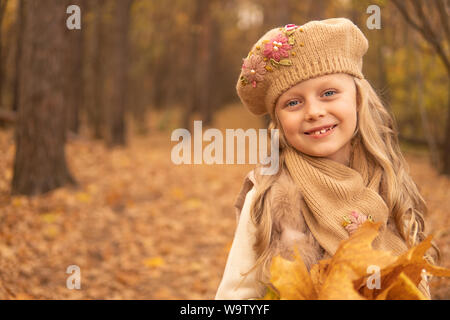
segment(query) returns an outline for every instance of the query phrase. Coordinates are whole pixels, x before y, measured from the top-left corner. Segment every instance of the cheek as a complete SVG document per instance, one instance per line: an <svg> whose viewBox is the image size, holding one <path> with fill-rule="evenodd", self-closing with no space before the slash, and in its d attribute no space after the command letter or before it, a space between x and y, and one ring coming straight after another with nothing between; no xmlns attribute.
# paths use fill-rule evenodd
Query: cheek
<svg viewBox="0 0 450 320"><path fill-rule="evenodd" d="M353 111L343 114L344 120L345 124L346 122L346 127L351 128L355 128L357 121L357 116L356 111Z"/></svg>
<svg viewBox="0 0 450 320"><path fill-rule="evenodd" d="M341 112L337 115L340 119L339 120L344 123L346 128L350 130L354 130L356 128L357 122L357 115L356 106L350 104L350 107L345 108L345 107L340 108Z"/></svg>
<svg viewBox="0 0 450 320"><path fill-rule="evenodd" d="M287 137L297 135L300 131L300 120L295 117L291 115L292 116L284 118L281 122L283 129L284 132Z"/></svg>

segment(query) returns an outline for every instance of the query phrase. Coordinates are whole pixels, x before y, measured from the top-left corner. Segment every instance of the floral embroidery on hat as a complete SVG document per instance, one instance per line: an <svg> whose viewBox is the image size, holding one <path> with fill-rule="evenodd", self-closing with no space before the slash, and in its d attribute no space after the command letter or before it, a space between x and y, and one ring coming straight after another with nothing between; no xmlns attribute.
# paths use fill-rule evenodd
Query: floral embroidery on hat
<svg viewBox="0 0 450 320"><path fill-rule="evenodd" d="M367 216L358 212L354 211L352 211L351 215L344 217L343 225L350 235L352 235L357 229L360 226L366 221L368 220L372 222L373 222L373 219L371 215Z"/></svg>
<svg viewBox="0 0 450 320"><path fill-rule="evenodd" d="M269 59L273 59L278 62L283 58L287 58L289 55L288 51L292 48L291 47L288 42L288 38L282 34L278 34L272 39L267 43L265 45L263 53L265 57Z"/></svg>
<svg viewBox="0 0 450 320"><path fill-rule="evenodd" d="M242 75L240 79L242 85L252 84L252 88L256 88L258 82L263 81L266 71L273 72L274 68L278 68L281 66L292 66L292 61L288 59L289 55L295 56L295 52L289 52L295 44L293 34L300 27L294 24L288 24L283 28L279 28L280 33L279 33L269 40L263 40L262 43L256 45L255 48L262 56L251 51L248 56L244 60L242 67Z"/></svg>
<svg viewBox="0 0 450 320"><path fill-rule="evenodd" d="M255 89L257 82L261 82L263 80L263 76L266 72L265 68L266 64L261 56L254 54L243 60L245 61L242 66L243 78L241 76L241 81L247 81L249 84L250 82Z"/></svg>

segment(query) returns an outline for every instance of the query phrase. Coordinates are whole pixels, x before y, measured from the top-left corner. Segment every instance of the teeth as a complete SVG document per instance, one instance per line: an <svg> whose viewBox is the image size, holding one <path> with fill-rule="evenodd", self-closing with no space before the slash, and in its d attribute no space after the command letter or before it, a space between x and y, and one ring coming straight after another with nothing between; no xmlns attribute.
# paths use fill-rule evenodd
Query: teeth
<svg viewBox="0 0 450 320"><path fill-rule="evenodd" d="M318 135L323 134L328 131L332 129L333 127L332 125L331 127L322 129L314 132L309 133L313 135Z"/></svg>

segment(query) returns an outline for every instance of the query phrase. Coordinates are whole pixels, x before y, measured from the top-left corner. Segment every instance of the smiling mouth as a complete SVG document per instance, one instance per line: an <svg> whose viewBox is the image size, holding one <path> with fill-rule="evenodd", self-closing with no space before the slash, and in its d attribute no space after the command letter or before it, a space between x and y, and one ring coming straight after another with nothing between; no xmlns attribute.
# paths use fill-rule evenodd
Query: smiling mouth
<svg viewBox="0 0 450 320"><path fill-rule="evenodd" d="M314 136L319 136L324 134L328 132L329 131L333 130L337 125L337 124L334 125L327 128L324 128L320 130L312 132L304 132L304 134Z"/></svg>

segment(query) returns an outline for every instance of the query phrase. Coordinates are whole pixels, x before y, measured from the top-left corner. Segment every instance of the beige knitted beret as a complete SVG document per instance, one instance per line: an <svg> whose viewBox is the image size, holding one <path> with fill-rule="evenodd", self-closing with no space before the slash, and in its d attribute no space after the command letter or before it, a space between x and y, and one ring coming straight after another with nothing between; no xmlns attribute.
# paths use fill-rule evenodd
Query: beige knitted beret
<svg viewBox="0 0 450 320"><path fill-rule="evenodd" d="M334 18L320 21L312 21L300 26L290 24L283 27L270 30L254 45L248 55L244 60L236 88L239 96L244 105L255 115L271 114L279 96L293 86L302 81L323 75L335 73L346 73L362 79L362 58L368 48L368 41L359 28L351 21L345 18Z"/></svg>

